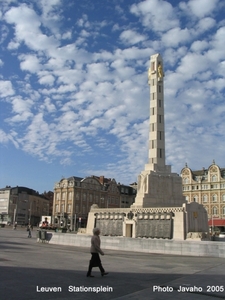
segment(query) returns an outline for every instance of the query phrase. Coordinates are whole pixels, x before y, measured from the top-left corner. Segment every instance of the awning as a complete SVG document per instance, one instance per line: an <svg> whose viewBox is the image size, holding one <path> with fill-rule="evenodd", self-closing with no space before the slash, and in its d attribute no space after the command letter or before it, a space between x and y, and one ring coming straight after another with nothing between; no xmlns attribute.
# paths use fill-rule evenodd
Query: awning
<svg viewBox="0 0 225 300"><path fill-rule="evenodd" d="M225 226L225 219L212 219L214 220L210 219L208 222L208 225L211 226Z"/></svg>

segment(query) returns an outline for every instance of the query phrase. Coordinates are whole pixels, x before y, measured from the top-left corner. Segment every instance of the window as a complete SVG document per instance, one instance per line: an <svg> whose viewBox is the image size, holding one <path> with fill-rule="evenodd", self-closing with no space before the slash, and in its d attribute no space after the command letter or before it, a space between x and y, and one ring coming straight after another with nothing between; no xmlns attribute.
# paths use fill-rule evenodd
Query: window
<svg viewBox="0 0 225 300"><path fill-rule="evenodd" d="M60 198L60 193L56 193L56 200L59 200Z"/></svg>
<svg viewBox="0 0 225 300"><path fill-rule="evenodd" d="M59 207L58 203L55 207L55 213L58 213L59 211Z"/></svg>
<svg viewBox="0 0 225 300"><path fill-rule="evenodd" d="M217 210L218 212L217 207L213 207L212 211L213 215L217 215Z"/></svg>
<svg viewBox="0 0 225 300"><path fill-rule="evenodd" d="M212 177L212 181L215 182L217 181L217 175L213 175Z"/></svg>
<svg viewBox="0 0 225 300"><path fill-rule="evenodd" d="M162 149L159 149L159 157L162 158Z"/></svg>
<svg viewBox="0 0 225 300"><path fill-rule="evenodd" d="M162 131L158 131L158 139L161 140L162 140L163 134L163 132Z"/></svg>
<svg viewBox="0 0 225 300"><path fill-rule="evenodd" d="M151 108L151 113L152 111L151 115L154 115L154 108L155 107Z"/></svg>
<svg viewBox="0 0 225 300"><path fill-rule="evenodd" d="M225 194L223 194L222 197L222 201L225 202Z"/></svg>
<svg viewBox="0 0 225 300"><path fill-rule="evenodd" d="M188 184L189 182L189 178L183 178L183 182L184 184Z"/></svg>
<svg viewBox="0 0 225 300"><path fill-rule="evenodd" d="M61 213L64 213L65 211L65 207L63 203L61 206Z"/></svg>
<svg viewBox="0 0 225 300"><path fill-rule="evenodd" d="M69 200L72 200L72 192L70 190L68 197Z"/></svg>
<svg viewBox="0 0 225 300"><path fill-rule="evenodd" d="M67 210L68 213L72 212L71 211L71 204L69 204Z"/></svg>
<svg viewBox="0 0 225 300"><path fill-rule="evenodd" d="M223 215L225 215L225 205L222 210Z"/></svg>
<svg viewBox="0 0 225 300"><path fill-rule="evenodd" d="M208 196L207 195L203 195L203 202L208 202Z"/></svg>
<svg viewBox="0 0 225 300"><path fill-rule="evenodd" d="M211 186L212 189L217 188L217 184L214 184L212 185Z"/></svg>
<svg viewBox="0 0 225 300"><path fill-rule="evenodd" d="M155 71L155 62L152 62L151 65L151 71Z"/></svg>
<svg viewBox="0 0 225 300"><path fill-rule="evenodd" d="M62 200L65 200L66 197L66 193L64 191L62 194Z"/></svg>
<svg viewBox="0 0 225 300"><path fill-rule="evenodd" d="M161 93L162 88L160 84L158 87L159 94L160 93Z"/></svg>
<svg viewBox="0 0 225 300"><path fill-rule="evenodd" d="M86 201L86 193L83 193L83 201Z"/></svg>
<svg viewBox="0 0 225 300"><path fill-rule="evenodd" d="M158 101L159 104L158 104L160 108L162 105L161 101L162 102L163 101L159 100Z"/></svg>
<svg viewBox="0 0 225 300"><path fill-rule="evenodd" d="M198 196L196 194L193 199L194 202L198 202Z"/></svg>
<svg viewBox="0 0 225 300"><path fill-rule="evenodd" d="M212 197L212 201L215 202L217 202L217 194L214 194Z"/></svg>
<svg viewBox="0 0 225 300"><path fill-rule="evenodd" d="M189 201L189 196L186 196L185 198L188 203Z"/></svg>

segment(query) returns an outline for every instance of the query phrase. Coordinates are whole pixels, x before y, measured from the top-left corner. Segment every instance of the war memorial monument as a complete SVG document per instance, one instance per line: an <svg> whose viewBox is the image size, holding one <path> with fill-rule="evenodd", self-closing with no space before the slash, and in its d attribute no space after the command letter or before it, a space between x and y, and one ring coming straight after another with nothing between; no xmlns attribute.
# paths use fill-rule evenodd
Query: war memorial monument
<svg viewBox="0 0 225 300"><path fill-rule="evenodd" d="M159 53L151 56L150 61L150 66L148 72L148 83L150 86L150 120L149 131L148 162L138 178L137 195L133 204L130 208L120 208L116 209L100 208L96 205L93 205L89 213L86 234L92 234L93 227L100 227L102 236L118 236L136 238L161 239L178 240L207 240L209 231L208 224L208 218L206 210L202 205L195 202L187 203L182 193L182 178L177 174L171 172L171 165L166 165L165 158L165 135L164 112L164 82L163 61Z"/></svg>

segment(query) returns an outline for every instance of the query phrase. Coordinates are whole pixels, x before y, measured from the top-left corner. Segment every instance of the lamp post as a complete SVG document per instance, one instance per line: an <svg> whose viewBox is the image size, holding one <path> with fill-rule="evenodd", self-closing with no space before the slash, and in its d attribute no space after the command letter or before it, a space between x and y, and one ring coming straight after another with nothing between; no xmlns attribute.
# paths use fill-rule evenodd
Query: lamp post
<svg viewBox="0 0 225 300"><path fill-rule="evenodd" d="M30 201L29 215L29 217L28 224L31 225L31 217L32 205L32 201Z"/></svg>
<svg viewBox="0 0 225 300"><path fill-rule="evenodd" d="M211 217L212 217L212 234L213 236L214 228L213 215L213 213Z"/></svg>

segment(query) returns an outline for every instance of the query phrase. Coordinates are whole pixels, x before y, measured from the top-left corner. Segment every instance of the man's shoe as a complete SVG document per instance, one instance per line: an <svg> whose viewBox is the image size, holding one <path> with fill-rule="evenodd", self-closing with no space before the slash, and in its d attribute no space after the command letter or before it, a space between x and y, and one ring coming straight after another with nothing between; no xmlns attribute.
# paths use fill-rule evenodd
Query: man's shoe
<svg viewBox="0 0 225 300"><path fill-rule="evenodd" d="M94 276L90 274L89 276L87 273L87 277L94 277Z"/></svg>
<svg viewBox="0 0 225 300"><path fill-rule="evenodd" d="M107 272L105 272L100 274L103 276L110 274Z"/></svg>

